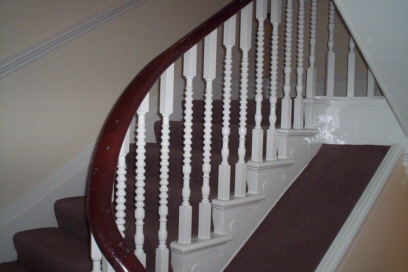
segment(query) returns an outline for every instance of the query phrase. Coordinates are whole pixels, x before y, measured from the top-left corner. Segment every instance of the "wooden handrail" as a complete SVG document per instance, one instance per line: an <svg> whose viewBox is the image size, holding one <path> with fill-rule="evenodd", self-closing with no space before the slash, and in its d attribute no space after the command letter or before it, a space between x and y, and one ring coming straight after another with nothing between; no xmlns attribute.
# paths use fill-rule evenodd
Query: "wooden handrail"
<svg viewBox="0 0 408 272"><path fill-rule="evenodd" d="M131 82L116 102L107 119L100 134L93 157L89 173L88 200L88 215L90 226L96 242L103 254L115 270L125 272L146 271L133 252L127 245L120 233L115 222L113 208L111 203L115 173L120 149L128 128L132 119L141 103L154 84L165 70L193 46L254 0L234 0L203 23L178 41L144 67L141 71Z"/></svg>

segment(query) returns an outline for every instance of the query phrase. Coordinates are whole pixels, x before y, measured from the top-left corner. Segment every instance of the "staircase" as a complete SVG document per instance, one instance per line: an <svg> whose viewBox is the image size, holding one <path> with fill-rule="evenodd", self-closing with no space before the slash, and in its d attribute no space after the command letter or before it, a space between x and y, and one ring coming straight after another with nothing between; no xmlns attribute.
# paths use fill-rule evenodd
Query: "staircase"
<svg viewBox="0 0 408 272"><path fill-rule="evenodd" d="M375 146L353 146L325 145L286 193L225 271L249 271L253 269L260 271L313 271L321 260L367 185L387 151L389 147ZM92 267L90 252L90 231L86 214L86 197L74 197L57 200L54 208L59 228L34 229L18 233L14 236L14 242L18 255L18 261L0 264L0 272L14 271L68 271L72 272L91 271ZM146 173L145 226L145 251L148 256L153 256L157 244L158 214L159 183L160 143L151 143L146 146L146 162L149 166ZM168 242L177 240L178 204L182 202L181 192L182 186L182 136L179 132L183 126L182 121L173 121L171 125L170 140L169 215L167 219L168 231ZM126 210L125 239L130 248L134 248L135 218L132 213L135 202L135 145L131 145L131 149L126 159L128 167L126 177ZM191 204L196 210L200 201L202 146L196 144L192 149L193 175L191 181ZM196 111L192 121L196 132L193 136L193 142L200 144L202 139L204 102L196 99L193 107ZM216 100L213 104L214 115L213 124L213 138L216 139L222 127L221 119L222 101ZM214 141L212 145L212 161L214 169L221 161L219 154L221 150L220 142ZM216 198L217 192L216 179L212 177L210 199ZM146 267L147 271L155 271L154 258L147 258ZM193 219L193 236L197 236L198 218L196 215ZM255 111L255 100L249 100L248 115ZM156 138L160 139L161 122L156 122L155 126ZM238 137L231 136L230 146L232 150L238 141ZM235 100L231 104L233 113L238 111L239 102ZM239 119L232 117L231 127L237 126ZM231 154L231 164L239 159L237 154ZM264 100L264 114L268 114L268 101ZM263 254L262 261L251 262ZM268 126L267 117L262 125ZM251 143L249 135L246 142ZM350 156L356 159L350 161Z"/></svg>
<svg viewBox="0 0 408 272"><path fill-rule="evenodd" d="M264 227L275 229L270 234L281 238L276 221L287 219L288 215L300 213L295 219L303 215L302 209L315 200L303 198L303 189L313 194L314 188L303 187L317 185L298 176L306 168L305 175L316 176L306 166L317 153L326 170L333 174L343 173L341 169L330 171L334 163L325 158L337 148L325 146L318 152L323 143L347 143L342 135L335 135L338 123L330 123L334 114L338 122L342 121L336 108L348 103L352 106L362 100L355 99L355 44L351 36L349 44L346 99L336 97L335 78L334 27L335 5L329 1L329 34L327 58L327 74L323 90L326 96L320 97L315 64L316 24L316 0L311 0L310 41L310 64L304 76L304 0L300 0L298 10L296 86L294 93L291 83L292 59L292 28L293 6L290 0L285 8L286 26L283 92L278 100L278 29L281 22L281 0L272 0L270 10L266 0L235 0L149 63L129 84L108 117L97 145L89 175L88 196L62 199L55 203L55 213L59 227L24 231L14 235L14 244L18 254L18 261L0 264L0 271L146 271L217 271L224 269L236 254L249 255L245 248L238 254L239 249L252 239L266 241ZM351 199L345 198L348 207L336 225L325 245L308 269L313 270L343 224L387 150L383 147L373 148L375 156L361 147L355 147L361 149L373 164L362 185ZM183 106L183 121L170 121L173 107L174 91L175 60L183 58L183 76L186 82ZM239 85L234 87L232 61L238 20L233 16L240 12L239 50L241 54ZM197 45L203 39L202 81L205 86L201 100L193 100L194 82L198 70ZM270 72L266 81L263 67L266 62L264 51L264 23L268 17L272 26ZM146 115L149 111L160 112L161 121L155 123L154 128L157 143L145 143ZM223 25L224 71L222 79L217 78L217 28ZM368 85L364 92L364 104L383 99L375 96L374 79L368 70ZM149 105L150 90L160 77L159 110ZM302 196L303 205L282 212L285 201L296 202L301 196L291 196L295 190ZM249 77L251 46L256 47L255 77ZM229 271L249 271L242 262L244 257L232 261ZM129 126L136 113L136 144L129 145L129 138L133 136L133 128ZM369 137L357 138L351 143L378 143ZM353 116L347 120L364 122L369 115ZM264 99L264 81L270 84L268 99ZM223 100L212 100L213 93L223 93ZM330 174L318 179L323 184L329 184ZM348 196L350 184L345 184L341 196ZM258 226L263 234L249 238ZM257 34L252 36L252 24L257 20ZM323 217L334 215L333 206ZM230 100L234 92L240 95L238 100ZM289 241L287 247L302 245ZM247 99L250 91L254 93L254 99ZM323 203L332 200L329 193ZM318 215L311 213L305 220ZM309 233L296 228L295 232ZM406 138L398 142L406 145ZM346 180L354 174L352 169ZM325 188L327 193L334 188ZM338 150L349 150L344 146ZM273 267L286 267L267 264Z"/></svg>
<svg viewBox="0 0 408 272"><path fill-rule="evenodd" d="M86 217L86 197L74 197L58 200L55 204L54 209L59 227L30 230L18 233L14 237L14 244L18 254L18 258L16 262L0 264L0 271L4 272L9 271L61 271L80 272L92 270L92 262L90 254L90 231L88 221ZM155 132L158 143L147 143L146 148L146 162L149 166L146 173L145 226L145 251L148 256L154 256L155 247L158 243L157 231L158 227L158 204L160 181L160 135L161 121L155 123ZM178 228L178 208L182 200L181 193L182 186L183 136L180 132L184 126L182 121L172 121L170 135L169 205L168 228L168 243L177 240ZM194 132L193 136L192 161L191 195L190 200L194 210L198 209L198 203L202 200L200 191L202 174L201 165L203 155L202 142L203 135L204 101L200 100L193 101L194 115L192 120ZM135 145L133 144L126 159L128 167L126 177L126 213L125 238L128 245L134 249L135 218L133 210L135 205ZM211 190L210 199L216 198L217 193L216 179L217 175L217 166L221 161L220 151L222 146L219 141L213 141L211 148L212 167L216 171L210 180ZM234 99L231 103L231 133L230 146L231 150L237 150L239 118L237 118L239 110L239 101ZM217 139L221 133L222 125L222 101L216 99L213 103L213 139ZM269 100L263 100L263 126L268 126ZM248 117L255 115L255 100L248 100ZM155 271L154 258L147 258L146 267L148 271ZM198 218L196 215L193 219L193 236L197 236ZM247 150L251 151L251 134L247 134ZM231 154L230 159L232 166L238 159L237 154ZM248 128L254 127L254 121L248 121ZM199 214L195 210L192 214Z"/></svg>

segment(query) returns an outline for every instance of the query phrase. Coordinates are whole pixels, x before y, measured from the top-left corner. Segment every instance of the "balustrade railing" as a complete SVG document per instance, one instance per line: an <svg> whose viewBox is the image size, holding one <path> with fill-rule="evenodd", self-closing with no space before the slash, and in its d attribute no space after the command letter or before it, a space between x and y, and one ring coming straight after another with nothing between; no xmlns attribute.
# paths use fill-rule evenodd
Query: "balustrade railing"
<svg viewBox="0 0 408 272"><path fill-rule="evenodd" d="M202 178L201 197L198 212L198 239L203 240L212 240L212 212L210 179L214 172L211 168L212 158L212 142L222 140L221 161L218 170L218 199L228 201L231 197L231 183L235 183L234 196L242 198L247 197L247 162L246 135L252 133L251 160L255 162L273 161L286 158L284 154L278 154L277 147L278 130L300 130L304 128L305 112L304 101L312 101L316 97L317 81L316 59L326 57L316 52L317 36L317 0L310 1L310 21L305 21L305 0L298 0L297 30L293 30L293 16L294 6L292 0L287 0L284 12L286 16L284 43L284 58L279 60L279 29L282 19L282 0L271 0L269 11L267 0L235 0L208 20L157 57L142 70L129 85L117 102L105 124L96 149L90 173L90 183L88 193L88 211L92 233L92 249L93 271L101 271L102 253L112 265L106 270L127 271L145 271L147 258L155 258L156 271L169 271L170 253L167 242L169 207L170 147L170 117L173 112L174 84L174 62L183 56L183 75L186 81L184 112L184 130L181 202L179 208L178 244L192 245L193 222L193 208L190 200L192 171L193 127L193 81L197 75L198 55L203 54L203 78L205 82L204 103ZM151 231L151 226L145 226L145 204L146 169L146 115L149 111L149 90L160 77L160 112L162 119L160 160L160 186L157 235L159 240L155 256L147 256L145 249L145 231ZM129 151L129 126L135 113L137 121L136 137L135 218L135 248L129 249L124 240L125 222L126 155ZM223 45L225 49L223 86L223 113L221 134L214 140L212 126L212 113L214 85L217 74L217 51L222 46L217 44L217 38L219 26L223 26ZM328 45L325 88L327 97L335 97L335 55L334 51L335 7L329 0L329 10ZM238 150L230 150L231 121L231 104L234 65L240 65ZM270 78L268 128L262 127L262 107L265 70L264 63L270 63ZM347 96L354 97L355 71L355 43L350 36L348 59ZM278 119L278 61L284 62L283 76L284 80L280 127L276 126ZM295 97L291 98L292 49L297 46ZM310 24L308 68L304 78L305 30ZM247 116L248 96L255 96L255 116ZM374 78L368 70L367 96L374 96ZM272 29L271 40L265 42L265 25L269 16ZM116 215L112 211L113 182L116 173ZM241 60L233 60L233 52L238 36ZM251 68L250 53L253 42L256 52L255 65ZM264 51L266 42L271 44L270 60L266 61ZM255 118L252 132L247 131L247 118ZM237 162L231 166L229 161L231 152L237 152ZM198 52L197 44L204 39L204 52ZM253 91L249 86L250 79L256 83ZM252 33L252 24L257 24L257 33ZM252 68L256 78L249 76ZM297 33L297 45L292 41ZM240 20L236 22L238 12Z"/></svg>

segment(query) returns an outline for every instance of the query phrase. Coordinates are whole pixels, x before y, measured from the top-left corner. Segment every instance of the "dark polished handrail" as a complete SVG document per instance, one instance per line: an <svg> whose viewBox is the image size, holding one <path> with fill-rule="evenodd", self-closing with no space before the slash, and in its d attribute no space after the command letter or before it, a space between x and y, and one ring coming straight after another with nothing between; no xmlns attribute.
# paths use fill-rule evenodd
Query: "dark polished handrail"
<svg viewBox="0 0 408 272"><path fill-rule="evenodd" d="M133 117L141 103L153 85L167 68L192 47L218 27L254 0L234 0L207 20L154 59L142 69L140 73L134 78L116 102L107 119L100 134L93 157L89 175L88 198L88 214L91 230L98 245L104 255L115 270L125 272L146 271L133 252L127 245L120 233L115 222L113 209L111 203L115 173L119 154L125 135Z"/></svg>

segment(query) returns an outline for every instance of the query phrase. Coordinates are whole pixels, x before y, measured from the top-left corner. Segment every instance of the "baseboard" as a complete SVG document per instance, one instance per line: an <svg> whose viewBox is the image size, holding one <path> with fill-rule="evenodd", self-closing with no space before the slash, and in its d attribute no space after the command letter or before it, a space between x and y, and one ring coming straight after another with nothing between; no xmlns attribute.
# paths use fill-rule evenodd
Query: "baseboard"
<svg viewBox="0 0 408 272"><path fill-rule="evenodd" d="M17 200L4 208L0 212L0 262L10 261L15 259L16 255L12 241L13 235L20 231L35 228L57 226L53 210L53 206L56 200L66 197L85 195L87 177L90 162L94 148L94 144L92 144L74 158Z"/></svg>
<svg viewBox="0 0 408 272"><path fill-rule="evenodd" d="M40 42L26 48L22 51L10 57L5 59L0 62L0 79L15 71L58 48L67 43L75 39L97 27L115 18L145 2L147 0L128 0L106 9L99 13L77 23L60 32L55 34Z"/></svg>

